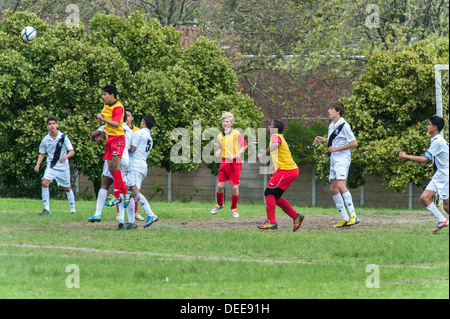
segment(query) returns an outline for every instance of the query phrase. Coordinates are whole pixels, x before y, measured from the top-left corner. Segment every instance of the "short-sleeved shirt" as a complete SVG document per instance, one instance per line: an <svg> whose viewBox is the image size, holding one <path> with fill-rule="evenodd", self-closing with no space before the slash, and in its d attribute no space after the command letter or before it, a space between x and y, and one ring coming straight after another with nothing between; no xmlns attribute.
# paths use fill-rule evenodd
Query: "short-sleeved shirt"
<svg viewBox="0 0 450 319"><path fill-rule="evenodd" d="M237 130L233 129L228 133L222 133L217 136L217 138L219 145L222 149L222 159L225 160L230 157L228 156L234 155L243 147L247 146L247 144L241 133ZM240 162L240 156L236 157L236 162Z"/></svg>
<svg viewBox="0 0 450 319"><path fill-rule="evenodd" d="M133 133L140 129L139 127L135 126L134 125L131 129L131 130Z"/></svg>
<svg viewBox="0 0 450 319"><path fill-rule="evenodd" d="M121 102L116 101L112 104L105 104L103 109L101 113L106 119L120 123L118 127L114 127L106 123L105 126L105 133L109 136L117 136L124 135L123 125L124 111L124 107Z"/></svg>
<svg viewBox="0 0 450 319"><path fill-rule="evenodd" d="M135 146L136 150L130 153L130 158L129 171L138 171L146 176L147 172L147 160L150 152L153 146L153 140L149 128L143 128L138 130L133 134L132 139L131 146Z"/></svg>
<svg viewBox="0 0 450 319"><path fill-rule="evenodd" d="M61 170L69 169L69 160L67 159L63 164L58 161L64 156L71 150L74 149L70 140L68 137L58 130L57 132L57 136L54 140L49 133L44 137L40 144L39 149L39 154L47 154L47 167L50 167L54 169ZM64 139L62 140L63 135L64 135Z"/></svg>
<svg viewBox="0 0 450 319"><path fill-rule="evenodd" d="M441 134L437 134L437 135L431 138L431 142L429 148L426 152L424 156L428 159L432 159L433 164L437 167L437 171L433 174L433 179L444 182L449 180L449 145L448 143Z"/></svg>
<svg viewBox="0 0 450 319"><path fill-rule="evenodd" d="M332 142L331 146L336 147L340 147L348 144L356 139L351 129L351 127L345 119L341 117L336 123L334 121L330 123L328 130L328 139L331 135L342 123L345 123L341 131ZM350 149L344 150L331 153L330 159L332 162L339 161L351 161L351 153Z"/></svg>
<svg viewBox="0 0 450 319"><path fill-rule="evenodd" d="M297 165L294 161L288 146L282 134L272 134L270 144L276 143L280 144L278 148L275 151L271 152L271 154L275 169L286 170L291 170L298 169Z"/></svg>

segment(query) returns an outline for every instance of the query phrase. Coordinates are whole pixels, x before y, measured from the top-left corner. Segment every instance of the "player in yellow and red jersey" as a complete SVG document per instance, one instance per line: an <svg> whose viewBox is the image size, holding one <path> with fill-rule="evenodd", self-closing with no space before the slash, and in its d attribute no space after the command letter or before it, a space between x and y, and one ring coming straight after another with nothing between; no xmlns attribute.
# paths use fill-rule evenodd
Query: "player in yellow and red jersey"
<svg viewBox="0 0 450 319"><path fill-rule="evenodd" d="M233 114L229 112L225 112L222 116L222 120L223 132L217 136L219 146L215 154L217 157L222 156L222 161L218 175L218 189L216 195L217 199L217 203L210 212L214 216L223 206L224 184L228 180L232 186L232 199L231 210L233 217L237 218L239 217L239 213L237 209L237 204L239 197L239 188L241 169L241 159L240 155L244 152L247 147L247 144L240 132L232 128L234 122L234 118Z"/></svg>
<svg viewBox="0 0 450 319"><path fill-rule="evenodd" d="M266 207L267 220L263 224L258 226L259 229L277 229L277 225L275 215L276 206L278 206L288 215L293 219L294 223L293 231L296 231L300 226L304 218L302 214L297 213L292 207L288 201L281 197L287 188L290 187L299 174L299 169L293 159L288 146L282 134L284 127L284 123L278 120L273 120L269 126L269 130L271 134L270 145L266 151L258 155L258 159L262 162L263 157L271 153L274 166L276 170L269 182L265 191Z"/></svg>
<svg viewBox="0 0 450 319"><path fill-rule="evenodd" d="M101 113L96 117L105 123L104 133L107 135L105 146L105 152L103 160L108 161L108 168L113 176L114 184L114 198L109 201L105 202L105 206L113 206L123 201L126 207L128 204L130 196L123 180L120 164L123 152L126 144L125 137L125 133L123 129L124 107L117 99L117 89L115 85L110 84L103 87L103 91L102 98L105 104Z"/></svg>

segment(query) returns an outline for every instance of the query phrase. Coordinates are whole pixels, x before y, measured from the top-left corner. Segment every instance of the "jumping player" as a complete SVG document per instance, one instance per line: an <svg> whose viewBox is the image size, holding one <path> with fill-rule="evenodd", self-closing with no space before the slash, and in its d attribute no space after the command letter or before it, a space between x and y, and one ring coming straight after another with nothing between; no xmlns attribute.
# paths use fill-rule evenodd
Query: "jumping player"
<svg viewBox="0 0 450 319"><path fill-rule="evenodd" d="M331 184L330 188L333 199L342 219L337 224L332 227L336 228L354 225L359 223L359 219L356 215L351 194L347 188L346 183L348 177L348 173L351 162L351 154L350 149L357 147L358 144L349 124L345 120L343 116L345 112L345 106L340 102L333 102L328 110L329 117L332 121L329 126L328 131L328 138L318 136L314 139L318 143L328 143L328 150L330 158L330 169L329 180ZM348 214L346 208L348 209Z"/></svg>
<svg viewBox="0 0 450 319"><path fill-rule="evenodd" d="M229 112L225 112L222 116L222 122L223 132L217 136L219 144L218 148L215 153L216 157L222 156L222 162L219 169L218 176L218 189L216 194L217 204L211 209L210 213L214 215L223 207L224 188L226 181L229 181L232 186L232 197L231 212L233 217L237 218L239 217L239 213L237 209L237 205L239 198L239 187L241 170L242 166L241 161L241 155L248 147L246 142L240 132L232 128L234 122L234 118L233 114Z"/></svg>
<svg viewBox="0 0 450 319"><path fill-rule="evenodd" d="M261 163L264 156L270 154L272 155L273 164L276 170L269 182L265 191L267 220L257 228L265 230L272 229L277 229L277 225L275 217L276 206L278 206L289 216L293 219L294 223L293 231L298 230L305 216L296 212L287 200L281 198L288 187L290 187L299 174L299 170L297 165L294 161L288 146L282 134L284 127L283 121L273 120L269 126L269 131L271 135L270 144L266 151L258 155L258 158Z"/></svg>
<svg viewBox="0 0 450 319"><path fill-rule="evenodd" d="M102 210L107 198L108 189L113 182L113 177L111 173L108 168L108 162L104 161L102 176L102 182L101 187L98 193L97 198L96 210L93 216L87 219L90 222L100 222L101 218ZM129 163L129 156L128 151L131 145L131 141L133 133L127 124L123 122L122 126L125 134L125 138L126 142L121 161L121 171L123 175L123 179L127 175ZM122 228L124 223L123 221L125 204L126 203L122 202L117 205L118 213L117 219L119 223L118 224L118 228ZM91 134L91 140L95 142L100 142L104 135L104 125ZM124 121L126 121L127 117L127 112L124 116Z"/></svg>
<svg viewBox="0 0 450 319"><path fill-rule="evenodd" d="M47 128L49 132L40 143L38 160L34 170L37 174L39 171L40 165L44 158L45 154L47 154L47 164L42 181L42 198L44 206L44 210L38 214L40 215L51 214L49 200L50 198L49 185L55 179L58 185L64 188L70 207L70 212L75 215L75 199L73 191L71 187L69 158L75 155L74 149L70 140L67 136L59 131L56 117L50 116L47 120Z"/></svg>
<svg viewBox="0 0 450 319"><path fill-rule="evenodd" d="M444 205L444 209L448 215L449 213L449 144L440 133L444 127L445 123L444 119L437 116L431 117L427 128L428 132L431 136L431 140L430 145L424 156L417 156L409 155L403 152L399 152L399 157L421 163L424 163L431 159L435 168L435 172L431 180L423 192L420 198L424 206L436 217L438 222L436 226L432 231L436 232L449 225L449 220L442 215L432 200L432 198L436 193L443 201Z"/></svg>
<svg viewBox="0 0 450 319"><path fill-rule="evenodd" d="M117 89L115 85L110 84L103 87L103 91L102 98L105 104L101 114L97 114L97 118L105 123L105 127L104 131L107 136L105 147L105 153L103 159L108 161L108 167L114 179L114 198L104 204L107 206L113 206L123 201L127 202L129 199L129 195L122 176L120 165L123 152L126 144L125 135L123 128L124 108L122 104L117 99Z"/></svg>

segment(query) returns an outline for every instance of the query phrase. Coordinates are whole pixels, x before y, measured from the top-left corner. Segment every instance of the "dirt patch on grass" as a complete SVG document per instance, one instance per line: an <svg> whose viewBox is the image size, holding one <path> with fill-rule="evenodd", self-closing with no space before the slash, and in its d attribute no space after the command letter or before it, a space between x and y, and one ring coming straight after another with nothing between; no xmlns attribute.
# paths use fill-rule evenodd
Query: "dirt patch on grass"
<svg viewBox="0 0 450 319"><path fill-rule="evenodd" d="M360 223L354 226L335 229L331 227L339 221L339 216L325 215L306 215L299 231L361 231L369 229L401 225L412 225L422 223L432 223L435 221L434 217L427 213L400 213L402 214L377 216L359 216ZM237 219L227 219L219 217L215 219L205 221L205 220L198 221L192 220L181 222L180 227L184 229L199 229L222 230L254 230L265 220L265 216L254 218L256 217L249 218L241 217ZM277 217L278 231L291 231L293 224L292 219L284 214Z"/></svg>
<svg viewBox="0 0 450 319"><path fill-rule="evenodd" d="M401 225L414 227L413 226L421 223L432 224L436 222L435 218L427 212L422 212L416 213L406 212L404 213L396 213L392 215L367 215L359 216L360 223L354 226L335 229L331 227L339 221L339 215L306 215L299 231L351 231L363 231L376 228L393 227ZM222 230L251 231L258 230L257 226L264 222L266 216L256 217L245 217L245 213L241 213L241 218L223 217L217 215L210 219L206 220L199 220L191 219L183 221L165 220L162 213L159 221L148 228L148 230L157 229L190 230ZM92 223L79 220L63 224L65 225L58 229L62 231L73 230L107 230L118 231L117 222L108 216L100 222ZM278 229L275 231L291 231L293 224L293 220L283 213L277 213L277 219ZM32 231L43 231L48 230L51 226L47 227L42 227L8 228L4 227L0 228L3 231L23 230ZM137 221L138 229L142 230L145 222L141 221Z"/></svg>

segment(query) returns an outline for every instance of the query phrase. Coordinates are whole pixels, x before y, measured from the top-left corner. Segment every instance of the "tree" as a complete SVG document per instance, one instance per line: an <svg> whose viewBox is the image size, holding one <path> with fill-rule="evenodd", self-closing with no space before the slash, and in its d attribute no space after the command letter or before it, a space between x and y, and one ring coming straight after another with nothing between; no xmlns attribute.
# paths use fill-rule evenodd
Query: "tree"
<svg viewBox="0 0 450 319"><path fill-rule="evenodd" d="M408 162L398 157L399 151L404 151L410 154L423 155L429 146L430 138L426 129L429 117L435 114L434 64L448 64L449 58L449 38L430 38L411 45L399 52L383 51L375 51L369 60L367 68L360 81L354 83L354 88L350 97L342 99L347 111L346 118L351 125L360 146L352 150L352 162L359 169L351 176L354 186L356 177L361 182L361 172L376 174L381 177L386 187L395 191L403 191L409 182L421 186L432 174L432 165L429 163L425 165L413 162ZM317 174L322 182L327 181L328 171L328 161L326 153L326 146L320 145L316 147Z"/></svg>
<svg viewBox="0 0 450 319"><path fill-rule="evenodd" d="M232 48L239 46L242 56L231 50L229 54L238 61L234 64L241 81L246 81L254 92L259 92L274 107L289 107L289 102L281 98L284 89L264 88L262 81L273 70L277 70L300 88L309 88L312 80L319 81L333 91L338 91L341 85L358 78L365 69L369 58L374 50L401 50L413 42L432 36L436 37L448 36L448 0L423 0L417 1L397 0L332 0L297 1L283 0L269 1L245 0L223 0L210 7L211 14L205 17L204 24L211 37L229 40L220 45Z"/></svg>
<svg viewBox="0 0 450 319"><path fill-rule="evenodd" d="M90 27L92 32L88 34L82 25L78 28L68 28L65 23L47 24L29 12L16 12L0 22L0 114L3 119L0 129L0 185L24 185L23 180L40 182L32 168L37 158L37 145L46 133L45 120L51 114L58 118L61 130L69 136L74 144L76 155L71 161L74 169L81 172L94 182L99 183L102 163L103 147L89 140L90 133L102 124L94 116L102 109L101 88L108 83L115 83L119 89L119 98L126 106L134 109L137 121L150 112L157 118L157 124L153 131L155 146L148 164L171 170L180 171L198 168L199 163L183 163L176 165L170 161L170 150L175 142L170 139L170 131L177 127L191 128L195 119L202 120L203 126L220 126L217 119L224 110L243 110L238 119L250 127L259 127L262 115L249 98L237 92L235 75L231 64L212 41L200 39L189 49L185 50L178 42L182 33L170 27L164 27L154 20L147 20L143 14L133 14L125 21L116 16L98 15L92 21ZM22 41L19 36L23 25L35 25L39 36L30 43Z"/></svg>

